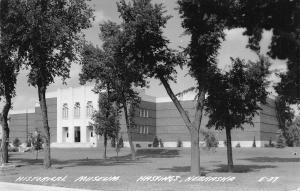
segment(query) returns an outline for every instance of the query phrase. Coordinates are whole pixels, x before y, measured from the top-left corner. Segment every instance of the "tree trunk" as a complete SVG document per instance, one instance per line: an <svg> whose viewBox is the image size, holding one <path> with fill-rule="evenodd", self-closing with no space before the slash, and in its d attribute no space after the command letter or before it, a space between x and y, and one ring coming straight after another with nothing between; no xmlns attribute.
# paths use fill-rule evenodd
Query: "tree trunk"
<svg viewBox="0 0 300 191"><path fill-rule="evenodd" d="M11 107L11 96L5 96L6 102L3 108L2 112L2 116L0 116L1 120L2 130L2 134L1 151L1 161L4 165L4 163L8 163L8 152L9 134L8 118L8 114Z"/></svg>
<svg viewBox="0 0 300 191"><path fill-rule="evenodd" d="M227 151L228 167L228 172L233 172L233 164L232 151L231 136L231 132L230 128L226 127L226 137L227 147Z"/></svg>
<svg viewBox="0 0 300 191"><path fill-rule="evenodd" d="M184 122L190 133L191 137L191 170L192 174L197 175L195 176L200 175L200 157L199 138L199 134L202 117L203 105L205 96L205 92L201 91L198 97L195 114L195 119L193 123L190 121L189 117L185 111L181 104L173 92L168 82L163 76L159 76L161 81L165 88L169 96L172 100L180 114Z"/></svg>
<svg viewBox="0 0 300 191"><path fill-rule="evenodd" d="M48 123L47 109L45 93L46 93L46 86L44 86L38 85L38 90L40 107L41 109L42 119L44 131L44 142L45 146L44 151L44 168L46 168L46 169L51 167L51 163L50 146L50 131Z"/></svg>
<svg viewBox="0 0 300 191"><path fill-rule="evenodd" d="M107 150L107 134L105 130L104 135L104 149L103 158L106 159L107 158L106 154Z"/></svg>
<svg viewBox="0 0 300 191"><path fill-rule="evenodd" d="M191 132L191 173L194 175L200 175L200 156L199 139L199 131L193 130Z"/></svg>
<svg viewBox="0 0 300 191"><path fill-rule="evenodd" d="M124 111L126 124L127 130L128 139L131 151L131 156L132 160L136 160L136 155L134 145L132 139L132 135L131 130L132 130L128 114L127 105L127 103L125 102L123 102Z"/></svg>

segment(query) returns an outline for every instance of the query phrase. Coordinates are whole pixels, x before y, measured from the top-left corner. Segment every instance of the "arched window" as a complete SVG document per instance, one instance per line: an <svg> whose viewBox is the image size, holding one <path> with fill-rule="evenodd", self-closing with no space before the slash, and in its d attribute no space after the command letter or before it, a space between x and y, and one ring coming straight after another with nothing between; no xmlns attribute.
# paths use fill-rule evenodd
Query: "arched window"
<svg viewBox="0 0 300 191"><path fill-rule="evenodd" d="M66 103L63 104L62 113L62 118L64 119L68 119L68 104Z"/></svg>
<svg viewBox="0 0 300 191"><path fill-rule="evenodd" d="M87 111L87 115L88 117L92 116L93 112L93 108L92 101L88 101L87 104L86 108L87 106L87 110L85 111Z"/></svg>
<svg viewBox="0 0 300 191"><path fill-rule="evenodd" d="M80 118L80 103L78 102L76 102L74 108L74 118Z"/></svg>

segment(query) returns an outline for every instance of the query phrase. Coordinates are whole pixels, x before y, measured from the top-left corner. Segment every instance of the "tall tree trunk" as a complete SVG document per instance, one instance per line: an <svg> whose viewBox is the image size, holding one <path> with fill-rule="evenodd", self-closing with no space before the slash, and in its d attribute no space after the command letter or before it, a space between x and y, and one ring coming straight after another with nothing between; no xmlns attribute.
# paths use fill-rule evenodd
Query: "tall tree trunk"
<svg viewBox="0 0 300 191"><path fill-rule="evenodd" d="M104 134L104 149L103 158L106 159L107 157L106 153L107 151L107 134L105 129Z"/></svg>
<svg viewBox="0 0 300 191"><path fill-rule="evenodd" d="M131 156L132 160L136 160L136 154L134 146L132 139L132 131L131 124L129 118L127 107L127 104L125 100L123 103L125 118L127 130L128 139L131 151Z"/></svg>
<svg viewBox="0 0 300 191"><path fill-rule="evenodd" d="M232 151L231 136L231 129L228 127L226 127L226 134L227 150L227 154L228 166L228 170L229 172L233 172L233 164Z"/></svg>
<svg viewBox="0 0 300 191"><path fill-rule="evenodd" d="M38 90L39 100L41 111L43 124L44 132L44 142L45 146L44 151L44 168L49 168L51 167L51 163L50 146L50 129L48 123L47 107L46 102L46 95L45 97L46 90L46 86L40 85L38 85Z"/></svg>
<svg viewBox="0 0 300 191"><path fill-rule="evenodd" d="M11 96L7 95L9 96L5 96L5 104L2 111L2 116L0 116L2 118L1 120L2 130L2 134L1 151L1 162L4 163L8 163L8 152L9 134L8 118L8 114L11 107Z"/></svg>
<svg viewBox="0 0 300 191"><path fill-rule="evenodd" d="M191 170L192 174L196 175L200 175L200 153L199 142L200 128L202 117L203 105L205 96L205 92L201 91L198 97L195 114L195 119L193 123L190 121L189 117L185 111L181 104L173 92L168 82L163 76L159 76L161 81L165 88L169 96L175 105L181 116L184 122L190 133L191 137Z"/></svg>
<svg viewBox="0 0 300 191"><path fill-rule="evenodd" d="M195 175L200 175L200 156L199 139L199 131L198 131L194 129L190 131L191 139L191 173Z"/></svg>

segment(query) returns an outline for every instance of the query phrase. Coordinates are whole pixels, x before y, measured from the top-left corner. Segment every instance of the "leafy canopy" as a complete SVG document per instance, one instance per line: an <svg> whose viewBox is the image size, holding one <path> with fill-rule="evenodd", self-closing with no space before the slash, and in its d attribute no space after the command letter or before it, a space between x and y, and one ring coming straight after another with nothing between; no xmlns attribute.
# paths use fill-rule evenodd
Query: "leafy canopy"
<svg viewBox="0 0 300 191"><path fill-rule="evenodd" d="M81 30L89 28L91 25L91 19L93 16L93 11L87 4L85 0L47 0L43 1L37 0L22 1L21 8L23 12L23 24L21 25L22 33L20 37L22 44L19 50L21 55L25 57L25 65L30 68L29 79L29 83L34 86L48 86L49 84L54 82L54 77L62 77L63 80L69 77L69 71L71 62L78 60L78 50L81 37Z"/></svg>
<svg viewBox="0 0 300 191"><path fill-rule="evenodd" d="M218 81L209 87L209 93L206 102L206 110L210 118L207 126L210 127L215 126L216 129L230 128L242 128L243 123L248 123L253 125L252 119L260 108L260 103L266 103L267 92L265 87L268 85L268 81L266 81L266 77L269 73L270 62L264 57L260 56L260 60L255 63L250 62L246 65L244 61L239 59L232 59L233 64L232 69L224 74L219 73L215 75L214 79Z"/></svg>

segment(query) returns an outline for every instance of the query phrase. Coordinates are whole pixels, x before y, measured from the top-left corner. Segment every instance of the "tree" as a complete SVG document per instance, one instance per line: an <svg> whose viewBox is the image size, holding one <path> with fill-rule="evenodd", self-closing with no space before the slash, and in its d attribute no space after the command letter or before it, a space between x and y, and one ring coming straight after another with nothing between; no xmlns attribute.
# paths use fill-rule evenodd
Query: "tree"
<svg viewBox="0 0 300 191"><path fill-rule="evenodd" d="M263 1L241 0L231 2L232 6L226 10L224 9L226 14L225 14L229 21L226 25L230 28L245 28L246 30L243 34L249 36L248 47L256 52L260 52L260 44L264 30L272 30L273 35L271 41L267 54L274 59L278 59L287 60L287 72L279 74L281 81L274 88L286 104L300 104L300 46L300 17L299 19L300 11L300 2L297 0L286 1L288 0L274 1Z"/></svg>
<svg viewBox="0 0 300 191"><path fill-rule="evenodd" d="M91 25L91 19L93 15L93 11L87 4L85 0L61 0L63 1L49 0L42 1L36 0L28 0L26 1L22 1L22 9L24 14L22 18L24 18L23 23L18 27L22 32L20 39L22 43L19 50L20 54L24 57L25 62L25 66L29 69L28 82L31 86L37 87L42 116L42 120L44 132L45 144L44 167L48 169L51 165L50 148L50 135L45 93L49 84L53 83L56 77L61 77L63 81L69 77L70 66L72 62L76 62L78 59L79 42L81 38L81 33L82 29L88 29Z"/></svg>
<svg viewBox="0 0 300 191"><path fill-rule="evenodd" d="M190 133L191 139L191 170L193 174L200 175L200 158L199 139L200 127L205 96L212 75L216 69L216 61L217 51L220 46L221 41L224 37L224 19L220 17L215 17L215 14L211 14L214 7L208 8L209 1L205 1L205 6L201 6L202 10L198 11L198 7L186 1L179 2L179 10L183 19L183 25L186 29L187 33L191 34L191 42L186 52L189 56L190 60L187 64L191 76L197 80L197 87L190 88L197 91L194 122L189 118L170 86L170 82L176 79L176 73L175 66L182 66L185 62L183 55L167 47L169 42L163 35L163 31L170 16L166 15L162 4L152 4L150 0L143 0L141 1L133 0L127 3L125 0L121 0L118 4L118 10L123 21L124 29L127 39L127 43L125 47L126 59L134 66L143 68L144 76L157 78L161 81L171 99L178 110L186 126ZM221 1L212 1L216 3Z"/></svg>
<svg viewBox="0 0 300 191"><path fill-rule="evenodd" d="M268 82L266 79L267 75L270 74L269 70L270 62L264 57L260 56L258 62L254 63L250 62L246 65L244 61L239 59L232 59L233 64L232 69L224 74L219 73L218 78L214 78L222 83L214 83L209 89L209 93L206 102L206 110L209 115L208 127L214 127L220 130L225 129L226 131L227 154L228 164L228 171L232 173L233 169L232 149L231 140L231 130L234 128L238 128L243 129L243 124L253 124L252 120L255 114L259 114L260 104L265 104L266 102L267 93L266 89Z"/></svg>
<svg viewBox="0 0 300 191"><path fill-rule="evenodd" d="M117 133L118 134L120 126L119 119L119 110L118 108L113 106L113 102L111 101L109 96L109 92L105 92L103 93L99 93L99 98L98 102L99 106L99 110L92 116L93 123L90 124L95 128L95 133L104 137L104 149L103 158L106 159L106 155L107 143L108 139L112 139L116 138Z"/></svg>
<svg viewBox="0 0 300 191"><path fill-rule="evenodd" d="M278 95L280 96L277 96L275 101L276 115L277 119L279 123L279 127L286 141L286 143L288 146L292 146L293 144L293 136L294 135L290 134L289 128L289 124L291 124L294 116L294 112L290 107L288 102L286 96L282 95Z"/></svg>
<svg viewBox="0 0 300 191"><path fill-rule="evenodd" d="M132 159L135 160L135 150L132 138L133 130L135 126L133 118L134 110L140 101L140 97L138 96L138 92L133 89L133 86L145 87L145 80L142 78L138 68L129 64L124 57L124 52L123 45L127 43L126 39L123 32L122 26L118 25L115 23L108 21L100 25L100 38L103 42L103 50L90 44L86 45L82 54L83 59L82 62L82 72L80 75L81 83L84 84L88 81L96 80L96 85L100 87L102 90L107 91L109 86L112 98L120 108L118 109L123 109L124 113L127 130L129 144L131 149Z"/></svg>
<svg viewBox="0 0 300 191"><path fill-rule="evenodd" d="M38 158L38 152L43 149L43 139L39 131L37 130L35 130L34 135L31 137L32 141L31 139L32 145L34 150L36 150L36 161Z"/></svg>
<svg viewBox="0 0 300 191"><path fill-rule="evenodd" d="M153 140L153 145L152 143L153 147L158 147L160 142L159 141L156 135Z"/></svg>
<svg viewBox="0 0 300 191"><path fill-rule="evenodd" d="M8 163L8 147L9 137L8 114L12 106L12 99L15 95L15 87L17 80L17 75L19 71L20 64L20 60L17 53L18 47L18 43L17 38L20 34L17 27L23 19L19 19L19 1L15 0L10 1L2 0L0 3L0 101L3 100L4 102L4 106L0 114L2 130L1 155L1 163Z"/></svg>

